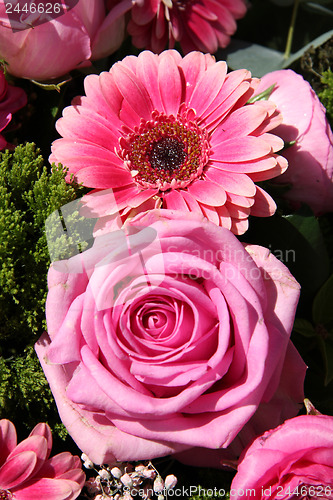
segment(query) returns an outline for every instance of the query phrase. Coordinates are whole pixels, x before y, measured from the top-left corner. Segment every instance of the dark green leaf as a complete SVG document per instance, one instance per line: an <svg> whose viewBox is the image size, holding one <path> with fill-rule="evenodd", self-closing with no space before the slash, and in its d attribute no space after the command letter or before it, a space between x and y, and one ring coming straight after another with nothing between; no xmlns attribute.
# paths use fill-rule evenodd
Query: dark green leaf
<svg viewBox="0 0 333 500"><path fill-rule="evenodd" d="M305 337L309 337L309 338L317 336L314 328L310 321L300 318L296 318L294 324L294 331L304 336Z"/></svg>
<svg viewBox="0 0 333 500"><path fill-rule="evenodd" d="M324 284L320 289L317 294L314 300L313 305L313 319L316 324L320 324L328 327L332 324L333 320L333 274Z"/></svg>
<svg viewBox="0 0 333 500"><path fill-rule="evenodd" d="M307 317L308 309L312 304L314 295L329 276L329 261L327 251L325 247L317 219L312 215L295 214L287 217L276 215L266 218L251 218L250 223L250 228L241 239L246 242L261 245L266 247L280 260L286 265L302 287L301 293L301 297L305 310L304 317Z"/></svg>
<svg viewBox="0 0 333 500"><path fill-rule="evenodd" d="M319 342L324 361L325 369L325 385L328 385L333 379L333 340L332 338L328 338L324 340L323 338L319 337Z"/></svg>
<svg viewBox="0 0 333 500"><path fill-rule="evenodd" d="M223 50L218 52L218 59L226 59L228 66L234 70L237 69L241 69L245 68L251 71L252 76L260 77L269 72L282 68L285 60L283 53L277 51L260 45L246 42L239 40L233 39L229 45L227 51Z"/></svg>

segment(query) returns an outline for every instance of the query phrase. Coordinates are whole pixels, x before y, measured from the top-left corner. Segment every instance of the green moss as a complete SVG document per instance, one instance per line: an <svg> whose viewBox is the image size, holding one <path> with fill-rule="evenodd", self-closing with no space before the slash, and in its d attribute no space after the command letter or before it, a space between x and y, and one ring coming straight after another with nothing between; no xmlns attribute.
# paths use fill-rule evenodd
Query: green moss
<svg viewBox="0 0 333 500"><path fill-rule="evenodd" d="M323 90L318 93L319 98L325 107L327 111L328 118L333 124L333 72L329 69L323 73L321 78L321 82L324 86Z"/></svg>
<svg viewBox="0 0 333 500"><path fill-rule="evenodd" d="M46 328L45 315L45 304L47 292L47 274L50 263L48 243L52 240L57 256L67 257L78 252L78 240L80 236L75 233L76 224L82 219L77 210L72 211L69 221L73 230L69 235L65 227L59 236L51 223L47 236L44 228L46 219L50 216L60 219L58 209L64 205L74 201L82 192L82 188L73 184L67 184L62 166L53 166L51 171L44 166L44 161L39 151L34 144L25 144L17 147L13 152L7 151L0 153L0 233L1 237L0 254L0 416L15 421L20 414L20 422L28 427L42 420L48 420L48 414L55 422L59 420L48 385L33 349L33 345ZM60 433L64 435L63 429L59 427Z"/></svg>
<svg viewBox="0 0 333 500"><path fill-rule="evenodd" d="M48 417L48 411L53 407L52 396L46 380L32 346L28 346L21 355L12 357L5 359L0 357L0 418L8 418L9 415L25 414L29 414L26 423L28 427L33 427L39 421L45 421Z"/></svg>
<svg viewBox="0 0 333 500"><path fill-rule="evenodd" d="M63 168L54 166L50 174L45 166L43 160L34 144L16 147L15 152L0 153L0 232L2 240L0 250L0 311L2 319L0 326L0 338L3 355L7 345L18 352L30 342L36 340L46 326L44 308L45 304L47 271L50 263L49 251L44 226L47 217L62 206L76 199L79 188L65 182ZM63 258L77 250L77 245L74 245L75 235L68 236L63 230L60 239L53 234L47 235L61 250ZM72 226L79 217L75 211L72 217ZM14 354L11 350L8 354ZM61 254L59 249L57 255Z"/></svg>

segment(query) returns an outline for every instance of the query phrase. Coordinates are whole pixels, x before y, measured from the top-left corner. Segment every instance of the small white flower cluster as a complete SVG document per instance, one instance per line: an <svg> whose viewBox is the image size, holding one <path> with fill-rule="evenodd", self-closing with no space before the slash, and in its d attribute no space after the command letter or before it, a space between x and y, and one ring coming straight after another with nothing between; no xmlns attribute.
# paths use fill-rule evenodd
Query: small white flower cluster
<svg viewBox="0 0 333 500"><path fill-rule="evenodd" d="M115 466L102 465L97 468L84 452L81 456L84 466L88 469L93 469L98 475L87 480L85 484L84 493L86 498L96 500L135 500L135 496L140 500L146 500L151 499L166 500L168 491L174 488L177 483L177 478L173 475L167 475L164 481L161 476L151 462L144 464L134 465L130 463L120 463Z"/></svg>

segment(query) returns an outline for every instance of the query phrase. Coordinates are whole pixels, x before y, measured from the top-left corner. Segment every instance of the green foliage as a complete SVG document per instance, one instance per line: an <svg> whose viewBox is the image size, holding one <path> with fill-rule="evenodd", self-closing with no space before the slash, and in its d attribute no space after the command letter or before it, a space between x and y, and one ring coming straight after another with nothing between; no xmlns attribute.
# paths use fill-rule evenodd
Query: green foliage
<svg viewBox="0 0 333 500"><path fill-rule="evenodd" d="M61 206L75 199L77 190L75 186L65 183L64 172L61 166L56 167L49 173L39 152L33 144L16 147L14 152L7 151L0 154L0 232L1 236L0 259L1 264L0 277L0 311L2 319L0 326L0 335L2 355L8 344L18 352L30 341L35 341L45 328L44 309L46 294L46 280L49 263L49 255L44 227L45 221L49 215ZM14 354L11 350L8 355Z"/></svg>
<svg viewBox="0 0 333 500"><path fill-rule="evenodd" d="M312 306L312 314L311 321L305 319L299 318L295 321L294 330L296 332L304 338L305 337L308 348L319 350L321 352L323 369L324 373L324 382L326 386L333 381L333 312L332 308L333 298L333 276L332 274L319 290L314 299Z"/></svg>
<svg viewBox="0 0 333 500"><path fill-rule="evenodd" d="M28 413L29 415L26 422L28 427L33 427L37 421L46 420L48 412L53 406L51 393L44 375L32 346L28 346L24 351L22 355L9 357L8 359L0 358L0 418L9 418L9 415L22 414Z"/></svg>
<svg viewBox="0 0 333 500"><path fill-rule="evenodd" d="M57 167L53 166L51 173L44 165L44 161L34 144L29 143L18 147L12 152L7 151L0 154L0 232L1 238L0 255L0 417L15 421L20 414L20 423L31 429L40 420L54 420L59 421L50 390L32 346L46 328L45 319L45 303L47 292L47 273L50 262L48 247L44 225L47 218L62 206L71 202L81 193L82 188L65 182L65 173L61 165ZM62 247L63 256L69 256L73 251L77 254L76 233L68 235L64 228L59 242L51 227L48 236L57 245ZM70 215L72 226L81 219L77 211ZM65 436L64 429L58 425L60 435Z"/></svg>
<svg viewBox="0 0 333 500"><path fill-rule="evenodd" d="M328 118L333 122L333 73L330 68L326 71L322 73L321 82L324 86L323 90L318 93L318 96L325 107L327 111Z"/></svg>

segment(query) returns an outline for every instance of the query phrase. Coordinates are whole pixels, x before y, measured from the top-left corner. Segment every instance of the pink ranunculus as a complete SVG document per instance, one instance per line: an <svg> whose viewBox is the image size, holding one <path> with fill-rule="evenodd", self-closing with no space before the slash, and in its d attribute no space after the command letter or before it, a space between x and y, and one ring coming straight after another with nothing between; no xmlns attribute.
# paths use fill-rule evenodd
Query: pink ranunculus
<svg viewBox="0 0 333 500"><path fill-rule="evenodd" d="M288 420L280 426L267 432L256 439L244 453L231 486L231 497L235 500L248 499L259 500L274 499L320 499L327 500L333 498L333 417L324 415L303 415Z"/></svg>
<svg viewBox="0 0 333 500"><path fill-rule="evenodd" d="M299 286L286 267L264 248L251 245L243 246L233 233L193 214L167 210L155 210L139 215L118 232L114 231L97 238L90 249L68 260L52 263L48 277L49 290L46 308L48 330L36 345L36 350L56 401L61 419L80 448L96 463L146 459L203 447L209 453L210 465L219 466L225 449L262 406L269 411L256 421L257 432L263 432L280 420L281 410L289 418L296 414L303 395L304 363L289 339L299 294ZM202 461L193 451L192 461ZM285 383L288 376L292 376L293 384Z"/></svg>
<svg viewBox="0 0 333 500"><path fill-rule="evenodd" d="M74 7L61 16L52 18L52 13L49 21L41 23L42 19L49 14L37 13L20 14L9 19L8 9L11 4L6 2L0 2L0 58L6 60L8 72L17 77L43 81L49 80L60 77L74 69L89 64L89 59L98 59L110 54L120 46L124 35L124 12L128 7L122 3L123 9L116 5L107 15L104 0L79 0ZM44 2L33 4L45 9L64 4L60 0L59 3L49 2ZM30 6L31 2L20 1L19 5L26 5ZM27 23L30 27L25 30Z"/></svg>
<svg viewBox="0 0 333 500"><path fill-rule="evenodd" d="M159 53L167 47L173 48L178 41L184 53L196 50L211 53L215 53L219 47L226 47L230 41L230 36L234 34L237 28L236 21L245 15L247 9L245 0L136 0L131 11L131 18L128 25L128 32L132 37L132 41L135 46Z"/></svg>
<svg viewBox="0 0 333 500"><path fill-rule="evenodd" d="M246 103L259 83L246 69L227 73L226 62L218 61L208 54L193 52L183 58L175 50L168 50L159 55L144 50L138 57L129 56L114 65L109 72L88 76L85 80L86 96L74 99L73 105L64 109L62 118L57 121L57 130L63 136L52 144L51 162L61 163L68 168L68 180L72 173L80 184L100 190L113 189L109 199L102 192L100 197L87 198L87 206L99 216L120 214L126 218L131 212L160 207L202 214L216 224L230 229L237 234L244 233L248 226L248 215L271 216L276 208L274 200L254 182L274 177L287 169L287 161L277 153L283 146L283 140L269 132L282 121L271 102Z"/></svg>
<svg viewBox="0 0 333 500"><path fill-rule="evenodd" d="M68 452L64 452L49 458L52 445L52 438L51 431L48 425L44 423L40 423L35 426L28 438L17 444L17 437L15 427L9 420L4 419L0 421L0 499L5 500L30 500L34 499L63 500L73 500L78 497L85 481L85 475L82 470L80 458L72 455Z"/></svg>
<svg viewBox="0 0 333 500"><path fill-rule="evenodd" d="M0 68L0 133L4 130L12 119L12 114L17 111L21 108L26 105L27 99L26 94L23 89L9 85L6 79L2 70ZM0 150L8 146L6 139L0 134Z"/></svg>
<svg viewBox="0 0 333 500"><path fill-rule="evenodd" d="M291 202L293 207L297 208L303 203L308 204L316 215L333 211L333 134L325 114L325 109L309 84L299 75L291 70L279 70L265 75L256 91L258 93L274 84L276 85L269 99L276 104L283 117L283 122L273 132L281 137L285 142L296 141L294 145L285 149L282 154L288 159L289 167L286 172L274 179L275 184L290 184L290 189L283 193L283 197Z"/></svg>

